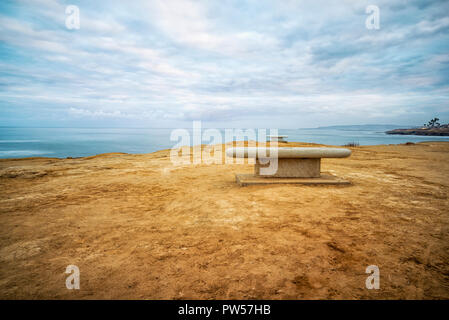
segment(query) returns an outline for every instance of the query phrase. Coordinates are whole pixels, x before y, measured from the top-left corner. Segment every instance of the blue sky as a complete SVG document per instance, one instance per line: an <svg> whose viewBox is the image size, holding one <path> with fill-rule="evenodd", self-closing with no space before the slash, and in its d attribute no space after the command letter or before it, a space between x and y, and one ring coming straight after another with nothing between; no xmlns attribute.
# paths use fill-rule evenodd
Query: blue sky
<svg viewBox="0 0 449 320"><path fill-rule="evenodd" d="M344 1L297 1L289 0L267 1L112 1L2 0L0 6L0 126L90 126L191 127L191 120L202 120L205 127L248 127L291 128L346 124L421 124L437 115L443 123L449 122L449 1ZM69 30L65 25L67 5L77 5L80 11L80 29ZM366 29L365 21L369 15L364 11L368 5L377 5L380 10L380 29Z"/></svg>

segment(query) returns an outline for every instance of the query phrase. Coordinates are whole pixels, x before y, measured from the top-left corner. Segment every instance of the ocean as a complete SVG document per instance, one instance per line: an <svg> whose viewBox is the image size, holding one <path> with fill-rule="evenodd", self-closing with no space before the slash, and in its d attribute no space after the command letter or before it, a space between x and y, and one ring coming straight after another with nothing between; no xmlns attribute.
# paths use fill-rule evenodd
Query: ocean
<svg viewBox="0 0 449 320"><path fill-rule="evenodd" d="M164 128L22 128L0 127L0 158L47 157L65 158L70 157L82 157L111 152L138 153L148 153L163 149L169 149L176 145L179 140L171 141L170 136L174 129ZM383 132L401 126L390 126L368 125L366 126L355 126L327 127L312 129L279 129L278 133L282 135L288 135L288 140L340 146L352 142L362 145L397 144L408 142L435 141L449 141L449 137L429 136L418 136L388 135ZM222 133L224 138L224 129L219 129ZM206 144L210 141L202 141ZM191 128L187 131L192 132Z"/></svg>

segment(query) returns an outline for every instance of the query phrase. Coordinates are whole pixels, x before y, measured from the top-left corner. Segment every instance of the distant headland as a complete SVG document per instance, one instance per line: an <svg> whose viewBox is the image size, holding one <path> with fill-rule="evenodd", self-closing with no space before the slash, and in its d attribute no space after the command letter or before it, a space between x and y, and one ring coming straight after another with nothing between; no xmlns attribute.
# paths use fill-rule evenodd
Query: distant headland
<svg viewBox="0 0 449 320"><path fill-rule="evenodd" d="M435 118L426 123L422 127L414 128L402 129L404 128L387 131L385 132L388 134L411 135L432 136L449 136L449 124L444 124L442 125L438 122L440 118Z"/></svg>

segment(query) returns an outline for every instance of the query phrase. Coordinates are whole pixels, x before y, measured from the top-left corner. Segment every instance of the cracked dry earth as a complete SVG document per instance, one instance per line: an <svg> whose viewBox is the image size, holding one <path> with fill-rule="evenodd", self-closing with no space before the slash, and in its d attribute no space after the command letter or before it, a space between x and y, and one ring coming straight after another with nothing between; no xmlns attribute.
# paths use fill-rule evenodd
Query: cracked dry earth
<svg viewBox="0 0 449 320"><path fill-rule="evenodd" d="M252 173L252 164L208 164L175 166L171 163L168 150L142 155L108 154L76 159L38 158L0 161L0 299L7 299L235 299L449 299L449 199L449 142L427 142L411 145L356 146L350 159L322 159L322 170L352 181L350 186L320 186L276 185L239 187L235 182L235 173ZM380 290L369 290L365 288L366 267L375 264L380 268ZM76 264L80 270L80 290L66 290L66 266ZM289 143L288 146L305 146L300 143Z"/></svg>

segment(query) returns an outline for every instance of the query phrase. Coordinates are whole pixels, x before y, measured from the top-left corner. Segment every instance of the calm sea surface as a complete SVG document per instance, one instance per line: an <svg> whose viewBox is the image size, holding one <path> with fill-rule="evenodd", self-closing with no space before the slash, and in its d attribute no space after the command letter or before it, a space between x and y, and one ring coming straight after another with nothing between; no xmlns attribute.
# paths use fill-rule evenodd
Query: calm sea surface
<svg viewBox="0 0 449 320"><path fill-rule="evenodd" d="M168 149L174 146L179 140L171 141L170 136L173 129L116 128L16 128L2 127L0 131L0 158L43 157L81 157L111 152L138 153L148 153L163 149ZM355 142L361 145L396 144L408 142L433 141L449 141L449 137L433 137L415 136L387 135L383 132L392 128L388 127L384 130L360 129L337 129L331 128L278 130L279 134L289 135L288 141L311 142L332 145L343 145L350 142ZM224 140L224 129L220 129ZM210 141L202 141L206 144Z"/></svg>

